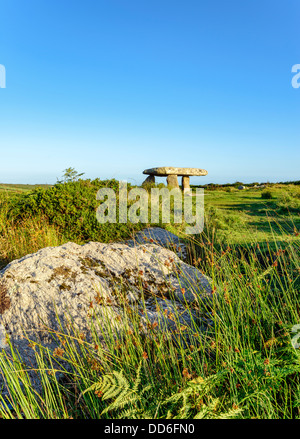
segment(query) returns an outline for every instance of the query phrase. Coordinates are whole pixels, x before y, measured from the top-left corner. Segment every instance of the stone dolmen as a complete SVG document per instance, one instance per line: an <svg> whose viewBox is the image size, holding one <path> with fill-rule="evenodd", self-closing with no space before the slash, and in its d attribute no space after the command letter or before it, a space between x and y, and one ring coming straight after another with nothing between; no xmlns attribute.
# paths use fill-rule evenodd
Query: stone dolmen
<svg viewBox="0 0 300 439"><path fill-rule="evenodd" d="M149 175L143 183L155 183L155 176L162 177L167 177L167 183L169 188L179 188L178 180L178 176L182 176L182 188L184 192L190 191L190 176L204 176L208 174L207 170L196 168L190 168L168 167L158 167L149 169L143 171L143 174Z"/></svg>

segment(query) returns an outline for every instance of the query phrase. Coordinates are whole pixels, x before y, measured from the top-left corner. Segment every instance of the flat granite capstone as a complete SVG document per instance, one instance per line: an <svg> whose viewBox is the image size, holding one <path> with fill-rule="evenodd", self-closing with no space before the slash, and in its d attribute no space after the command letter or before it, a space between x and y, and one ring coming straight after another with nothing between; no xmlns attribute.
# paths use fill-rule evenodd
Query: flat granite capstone
<svg viewBox="0 0 300 439"><path fill-rule="evenodd" d="M180 176L203 176L208 174L208 171L198 168L190 168L170 167L158 167L149 169L143 171L143 174L161 176L175 175Z"/></svg>

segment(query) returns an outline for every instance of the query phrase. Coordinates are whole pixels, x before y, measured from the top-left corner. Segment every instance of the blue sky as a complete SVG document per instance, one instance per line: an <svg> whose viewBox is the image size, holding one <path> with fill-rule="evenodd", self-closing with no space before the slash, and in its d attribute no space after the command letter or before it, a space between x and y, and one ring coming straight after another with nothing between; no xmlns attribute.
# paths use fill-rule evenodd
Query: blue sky
<svg viewBox="0 0 300 439"><path fill-rule="evenodd" d="M0 5L0 63L6 67L6 89L0 89L0 183L54 183L70 165L89 178L115 178L141 184L144 169L157 166L177 166L200 167L208 170L208 176L191 179L193 184L211 183L294 180L299 179L300 90L291 86L292 66L300 62L299 39L300 4L298 0L215 0L183 0L125 0L51 0L1 0Z"/></svg>

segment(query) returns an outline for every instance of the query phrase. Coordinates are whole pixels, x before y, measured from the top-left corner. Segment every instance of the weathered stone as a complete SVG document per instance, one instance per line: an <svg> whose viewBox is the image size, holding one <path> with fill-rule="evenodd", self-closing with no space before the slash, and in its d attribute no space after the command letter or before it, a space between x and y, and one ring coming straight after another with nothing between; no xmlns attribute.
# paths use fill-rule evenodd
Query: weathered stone
<svg viewBox="0 0 300 439"><path fill-rule="evenodd" d="M155 176L153 175L149 175L144 181L142 184L142 185L150 183L152 184L153 182L155 185Z"/></svg>
<svg viewBox="0 0 300 439"><path fill-rule="evenodd" d="M188 168L168 167L158 167L149 169L143 171L143 174L155 175L156 176L161 176L161 177L170 175L185 176L204 176L208 174L206 170L198 168Z"/></svg>
<svg viewBox="0 0 300 439"><path fill-rule="evenodd" d="M190 187L190 177L188 176L182 176L182 190L185 192L190 192L191 188Z"/></svg>
<svg viewBox="0 0 300 439"><path fill-rule="evenodd" d="M148 174L151 176L158 176L162 177L166 176L169 189L170 188L179 188L178 180L177 176L182 176L182 187L185 192L190 192L189 176L202 176L207 175L208 172L206 170L197 168L189 168L167 167L159 167L155 168L148 169L143 171L143 174Z"/></svg>
<svg viewBox="0 0 300 439"><path fill-rule="evenodd" d="M167 183L169 188L179 188L178 180L177 175L168 175L167 178Z"/></svg>
<svg viewBox="0 0 300 439"><path fill-rule="evenodd" d="M178 255L180 259L185 260L187 256L187 250L186 246L179 237L163 228L157 227L150 227L136 233L133 239L124 241L130 246L133 247L139 244L143 244L152 243L174 251Z"/></svg>
<svg viewBox="0 0 300 439"><path fill-rule="evenodd" d="M179 324L195 327L195 322L199 322L199 332L203 323L197 309L201 301L211 300L212 294L210 280L196 268L185 263L174 252L146 240L146 244L126 243L107 244L96 242L91 242L81 246L70 242L61 246L45 248L12 262L0 272L0 281L3 293L2 298L5 302L0 315L0 349L9 349L6 340L7 335L26 365L35 368L35 354L26 337L52 350L58 346L49 332L66 328L69 317L73 326L89 340L91 321L100 336L105 333L108 323L112 332L121 335L127 329L124 316L124 303L139 315L142 331L147 332L147 316L151 323L159 322L159 330L169 331L171 337L176 339L174 321L167 316L166 310L179 312ZM30 376L35 387L39 389L40 383L34 372ZM97 314L97 319L93 321L93 313ZM160 241L164 245L165 236Z"/></svg>

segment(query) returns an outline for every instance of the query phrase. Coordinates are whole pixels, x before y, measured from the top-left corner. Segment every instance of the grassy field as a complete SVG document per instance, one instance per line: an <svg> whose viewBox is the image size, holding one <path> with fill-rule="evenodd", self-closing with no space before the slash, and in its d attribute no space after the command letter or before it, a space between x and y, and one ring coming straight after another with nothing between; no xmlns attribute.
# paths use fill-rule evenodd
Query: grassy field
<svg viewBox="0 0 300 439"><path fill-rule="evenodd" d="M51 186L51 185L44 184L38 185L39 184L34 185L30 184L4 184L0 183L0 191L2 192L17 193L21 193L30 191L35 189L39 187L47 188Z"/></svg>
<svg viewBox="0 0 300 439"><path fill-rule="evenodd" d="M93 343L84 342L71 328L68 334L52 334L57 340L60 348L53 353L35 344L35 353L39 366L38 372L43 382L43 395L37 395L31 387L27 374L13 349L11 355L0 354L0 368L9 383L11 392L9 400L3 400L0 413L3 418L97 418L111 419L122 418L178 419L190 418L300 419L300 352L291 343L293 326L300 323L300 266L299 262L300 194L299 185L271 185L263 189L251 188L240 191L234 188L221 188L205 191L205 229L200 235L184 237L181 224L165 226L187 240L189 263L196 266L212 279L215 292L212 303L199 305L201 314L213 322L205 337L198 331L178 326L178 336L188 335L191 341L189 346L176 345L153 329L153 338L143 338L133 312L128 314L128 336L124 341L107 337L105 348L101 347L98 334L94 333ZM20 193L18 187L0 192L0 258L3 266L11 260L50 245L58 245L71 239L79 243L86 241L95 228L90 215L84 216L89 227L82 224L74 209L73 227L67 228L64 219L65 200L70 204L80 201L72 194L82 194L82 209L94 212L92 202L94 187L90 181L53 189ZM94 240L98 236L107 242L126 237L136 228L112 229L95 231ZM58 356L68 363L63 379L58 381L55 367ZM58 215L52 216L53 208ZM115 188L116 181L110 183Z"/></svg>
<svg viewBox="0 0 300 439"><path fill-rule="evenodd" d="M267 242L273 240L274 233L282 238L282 240L293 239L297 239L293 231L300 229L299 204L296 209L289 205L287 201L285 206L284 201L292 194L292 198L297 194L297 199L299 203L300 187L291 185L287 186L282 186L284 185L262 190L258 189L234 190L229 192L223 191L216 191L206 192L205 203L206 209L215 208L219 213L224 215L224 219L223 230L226 231L226 224L230 227L230 231L226 233L228 242L237 243L249 242L254 239L259 242ZM261 197L266 193L271 193L272 198L268 199Z"/></svg>

